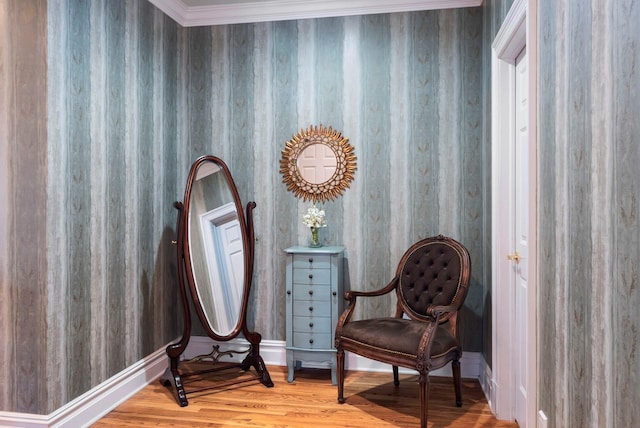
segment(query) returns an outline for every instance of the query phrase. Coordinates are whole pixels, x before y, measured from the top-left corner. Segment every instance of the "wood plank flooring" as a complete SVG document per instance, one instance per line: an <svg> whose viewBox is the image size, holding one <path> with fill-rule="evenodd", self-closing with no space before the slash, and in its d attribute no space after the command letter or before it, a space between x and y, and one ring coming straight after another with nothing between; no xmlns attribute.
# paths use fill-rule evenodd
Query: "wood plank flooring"
<svg viewBox="0 0 640 428"><path fill-rule="evenodd" d="M329 370L303 368L297 372L293 383L287 383L286 367L270 366L268 369L275 386L269 389L255 380L221 390L216 389L201 393L188 394L189 405L181 408L174 399L173 391L156 380L92 426L95 427L299 427L308 428L342 427L367 428L420 426L417 375L401 375L400 387L394 387L391 373L348 372L345 381L345 404L337 404L337 387L331 384ZM450 378L433 377L430 382L428 427L517 427L517 424L496 420L492 414L477 380L462 379L463 407L455 407L454 389ZM248 376L236 370L213 375L223 380L233 376ZM187 389L197 387L200 380L192 380Z"/></svg>

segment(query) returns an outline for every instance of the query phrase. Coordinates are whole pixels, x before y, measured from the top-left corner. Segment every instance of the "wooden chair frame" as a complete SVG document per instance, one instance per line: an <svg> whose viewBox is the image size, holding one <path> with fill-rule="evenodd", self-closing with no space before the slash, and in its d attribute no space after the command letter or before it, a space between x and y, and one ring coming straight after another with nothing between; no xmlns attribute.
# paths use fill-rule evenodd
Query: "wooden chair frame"
<svg viewBox="0 0 640 428"><path fill-rule="evenodd" d="M426 427L428 407L428 375L430 371L440 368L451 361L457 407L462 405L461 391L460 358L462 354L458 333L458 316L468 290L471 268L468 250L454 239L439 235L418 241L409 248L400 261L394 278L383 288L373 291L350 291L344 294L349 304L338 321L335 337L337 353L338 383L338 403L344 403L345 351L352 352L367 358L391 364L393 371L394 385L399 386L398 366L413 369L419 372L421 420L421 427ZM422 333L416 343L408 343L413 351L407 352L380 345L384 338L385 331L375 332L377 345L360 341L356 338L343 336L344 329L351 321L358 299L384 295L396 290L397 300L395 317L368 320L410 328ZM436 249L452 259L459 268L455 278L447 272L446 292L453 297L445 304L423 303L419 305L408 301L403 291L403 276L414 267L406 266L409 261L414 262L418 251L426 251L427 247ZM441 341L442 337L449 340L443 350L440 344L434 348L434 340ZM396 336L404 330L396 330ZM444 269L447 270L447 263L443 263ZM436 295L436 301L442 295ZM456 287L455 292L449 287Z"/></svg>

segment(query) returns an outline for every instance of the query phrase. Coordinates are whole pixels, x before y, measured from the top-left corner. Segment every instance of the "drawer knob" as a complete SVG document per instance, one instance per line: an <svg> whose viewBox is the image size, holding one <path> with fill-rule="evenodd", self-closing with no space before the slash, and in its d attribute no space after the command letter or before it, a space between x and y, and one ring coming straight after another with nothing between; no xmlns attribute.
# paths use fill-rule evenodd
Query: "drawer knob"
<svg viewBox="0 0 640 428"><path fill-rule="evenodd" d="M313 339L309 339L309 343L312 344L313 344L314 340L313 342Z"/></svg>
<svg viewBox="0 0 640 428"><path fill-rule="evenodd" d="M311 321L309 324L310 329L311 328L313 328L313 324Z"/></svg>
<svg viewBox="0 0 640 428"><path fill-rule="evenodd" d="M309 276L309 279L313 279L313 274L309 274L308 278Z"/></svg>
<svg viewBox="0 0 640 428"><path fill-rule="evenodd" d="M309 295L313 295L313 290L309 290Z"/></svg>
<svg viewBox="0 0 640 428"><path fill-rule="evenodd" d="M287 295L291 295L291 290L287 290Z"/></svg>
<svg viewBox="0 0 640 428"><path fill-rule="evenodd" d="M308 259L309 263L313 263L313 258L309 257L311 258Z"/></svg>
<svg viewBox="0 0 640 428"><path fill-rule="evenodd" d="M336 290L335 292L334 290L332 294L334 295L332 296L334 296L338 295L337 294Z"/></svg>
<svg viewBox="0 0 640 428"><path fill-rule="evenodd" d="M309 308L309 311L313 311L313 307L311 305Z"/></svg>

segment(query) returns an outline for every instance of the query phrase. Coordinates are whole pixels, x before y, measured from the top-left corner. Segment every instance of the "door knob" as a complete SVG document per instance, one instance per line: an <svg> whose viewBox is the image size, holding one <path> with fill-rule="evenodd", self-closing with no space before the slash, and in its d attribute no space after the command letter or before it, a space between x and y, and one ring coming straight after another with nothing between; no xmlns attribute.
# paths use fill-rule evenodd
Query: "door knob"
<svg viewBox="0 0 640 428"><path fill-rule="evenodd" d="M516 264L519 264L521 257L518 253L517 251L513 254L507 255L507 259L511 261L515 261Z"/></svg>

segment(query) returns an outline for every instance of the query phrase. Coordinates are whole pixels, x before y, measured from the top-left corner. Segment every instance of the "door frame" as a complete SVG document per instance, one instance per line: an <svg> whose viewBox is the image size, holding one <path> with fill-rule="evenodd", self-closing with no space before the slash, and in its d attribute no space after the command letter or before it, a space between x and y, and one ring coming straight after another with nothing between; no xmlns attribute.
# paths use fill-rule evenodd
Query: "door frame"
<svg viewBox="0 0 640 428"><path fill-rule="evenodd" d="M527 384L529 388L526 413L527 417L526 425L533 428L536 424L538 354L537 321L538 317L537 280L537 196L538 178L537 155L537 0L515 0L492 44L491 113L492 226L492 284L491 288L492 320L492 350L491 379L489 397L491 407L498 419L513 420L515 416L514 410L515 366L512 361L514 338L514 309L515 293L509 279L513 268L506 256L514 251L512 233L514 216L511 199L514 193L513 142L515 134L514 94L515 86L515 59L526 45L528 55L527 64L529 72L528 92L529 106L529 225L530 248L529 259L523 260L529 272L528 347L533 351L530 357Z"/></svg>

